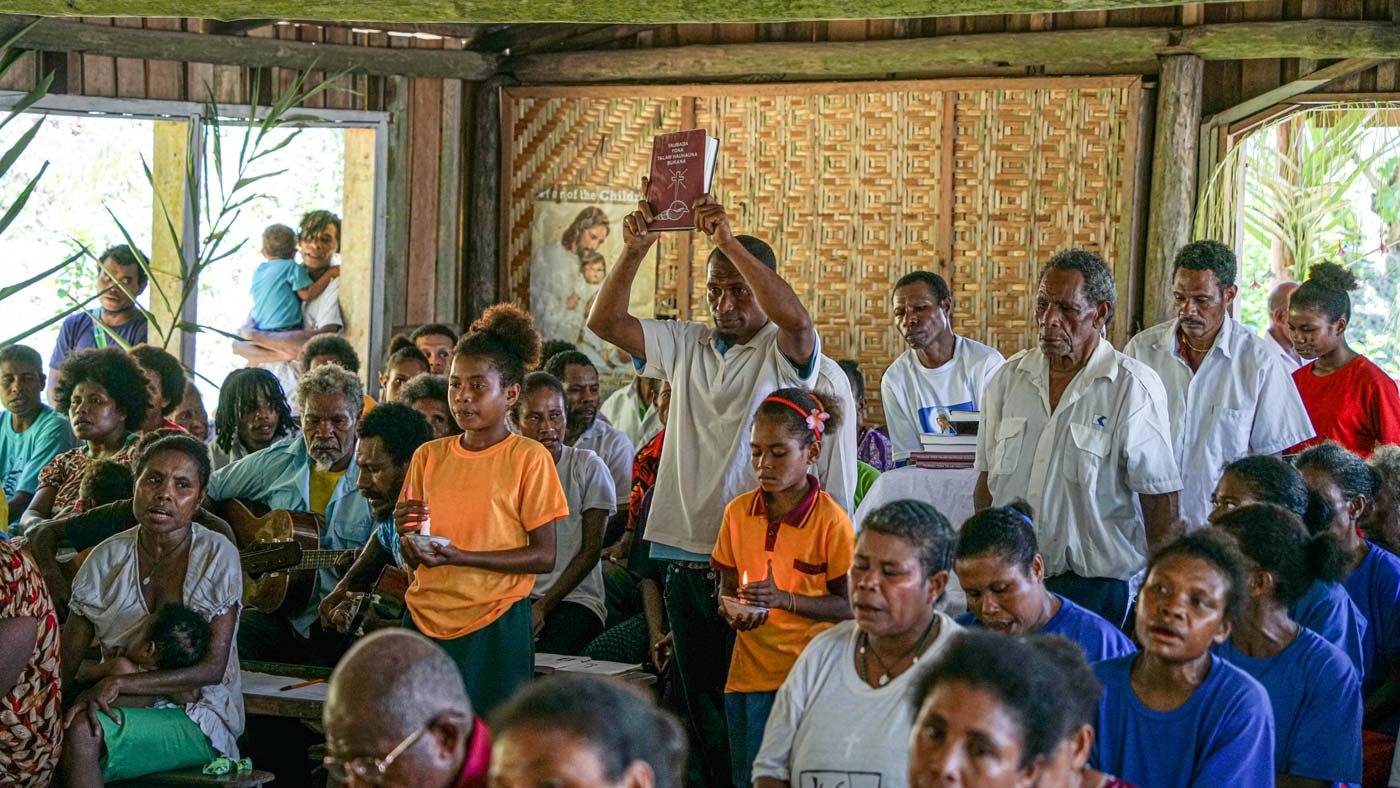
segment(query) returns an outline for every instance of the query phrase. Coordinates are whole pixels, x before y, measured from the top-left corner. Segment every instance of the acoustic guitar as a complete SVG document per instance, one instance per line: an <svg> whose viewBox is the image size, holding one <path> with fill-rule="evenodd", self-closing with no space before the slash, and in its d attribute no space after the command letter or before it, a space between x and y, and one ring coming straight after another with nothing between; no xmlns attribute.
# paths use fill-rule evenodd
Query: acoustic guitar
<svg viewBox="0 0 1400 788"><path fill-rule="evenodd" d="M411 582L411 577L407 570L396 566L388 566L382 569L372 589L357 598L352 609L350 622L346 629L347 641L351 641L377 629L401 625L405 609L405 594Z"/></svg>
<svg viewBox="0 0 1400 788"><path fill-rule="evenodd" d="M244 581L243 606L266 614L295 615L309 604L314 587L316 570L346 566L354 560L358 550L320 550L320 533L324 526L323 517L310 512L272 510L260 515L254 514L255 503L236 499L220 503L217 513L230 524L237 538Z"/></svg>

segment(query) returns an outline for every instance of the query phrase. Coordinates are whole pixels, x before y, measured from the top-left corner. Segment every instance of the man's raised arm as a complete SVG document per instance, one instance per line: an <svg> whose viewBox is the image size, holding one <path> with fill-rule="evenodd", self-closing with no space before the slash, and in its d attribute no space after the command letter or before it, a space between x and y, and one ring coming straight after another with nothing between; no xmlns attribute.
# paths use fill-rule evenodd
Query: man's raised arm
<svg viewBox="0 0 1400 788"><path fill-rule="evenodd" d="M605 341L615 345L636 358L645 358L645 339L641 322L629 312L630 292L640 264L659 237L659 233L649 231L649 224L654 219L647 201L641 200L638 209L624 218L624 247L622 253L598 291L588 321L588 328ZM644 180L643 195L647 189Z"/></svg>
<svg viewBox="0 0 1400 788"><path fill-rule="evenodd" d="M706 234L712 242L736 268L748 284L756 301L778 328L778 345L783 354L796 365L805 366L811 362L816 348L817 336L810 314L788 282L750 254L734 236L724 207L707 194L695 202L696 229Z"/></svg>

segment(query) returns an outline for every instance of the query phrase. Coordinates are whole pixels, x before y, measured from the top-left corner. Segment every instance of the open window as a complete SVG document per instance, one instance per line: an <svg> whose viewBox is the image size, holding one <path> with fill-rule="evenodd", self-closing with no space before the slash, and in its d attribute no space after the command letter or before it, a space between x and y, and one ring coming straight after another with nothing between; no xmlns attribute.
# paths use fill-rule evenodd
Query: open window
<svg viewBox="0 0 1400 788"><path fill-rule="evenodd" d="M1225 153L1202 189L1196 223L1196 237L1222 239L1234 247L1240 263L1238 308L1240 321L1258 331L1268 327L1267 297L1275 285L1286 280L1303 281L1310 266L1323 261L1336 262L1354 271L1363 285L1352 295L1353 317L1347 336L1355 348L1388 369L1400 369L1400 102L1299 101L1271 108L1228 129L1224 135Z"/></svg>
<svg viewBox="0 0 1400 788"><path fill-rule="evenodd" d="M223 377L245 362L231 352L232 339L249 316L251 275L262 260L260 238L265 226L278 222L295 228L302 212L329 209L341 216L341 309L345 316L344 333L364 359L371 380L378 360L367 351L382 344L384 217L387 117L386 113L322 109L299 111L297 125L249 135L249 108L205 105L181 102L49 96L24 113L48 115L37 138L0 185L0 194L13 194L46 163L48 167L28 205L3 237L9 281L18 281L51 266L85 244L95 255L128 236L150 259L153 280L140 300L161 328L151 331L151 344L163 344L192 370L212 412ZM36 325L92 295L95 288L96 260L77 262L49 284L31 288L6 304L12 324ZM47 358L57 338L57 323L25 340ZM0 131L0 150L31 125L21 118ZM21 94L0 93L1 110ZM249 138L259 154L250 165Z"/></svg>

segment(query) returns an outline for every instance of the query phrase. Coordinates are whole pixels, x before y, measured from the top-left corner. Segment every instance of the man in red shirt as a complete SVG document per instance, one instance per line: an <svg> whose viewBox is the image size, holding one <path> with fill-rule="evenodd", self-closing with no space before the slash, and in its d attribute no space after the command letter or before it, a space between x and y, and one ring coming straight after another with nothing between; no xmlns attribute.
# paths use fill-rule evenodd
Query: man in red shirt
<svg viewBox="0 0 1400 788"><path fill-rule="evenodd" d="M332 673L323 714L326 737L325 767L332 784L372 784L418 788L485 788L491 748L490 730L474 713L455 663L435 644L418 633L396 628L377 631L355 643Z"/></svg>

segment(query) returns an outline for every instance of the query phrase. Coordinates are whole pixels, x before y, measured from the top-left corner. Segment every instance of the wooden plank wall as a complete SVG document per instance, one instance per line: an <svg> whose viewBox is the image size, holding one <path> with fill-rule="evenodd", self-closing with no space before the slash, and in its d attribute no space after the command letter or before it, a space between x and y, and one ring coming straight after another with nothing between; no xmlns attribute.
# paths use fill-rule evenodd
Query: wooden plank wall
<svg viewBox="0 0 1400 788"><path fill-rule="evenodd" d="M407 231L386 247L387 270L402 273L386 282L386 333L396 325L462 321L457 312L461 299L462 198L471 159L460 152L470 144L470 125L462 125L473 86L459 80L411 79L406 114L408 199L389 203L389 213L402 220ZM262 103L287 87L295 75L292 70L274 67L255 69L232 66L108 57L76 53L28 53L0 82L0 90L29 90L40 73L56 72L53 94L249 104L256 71ZM279 24L249 31L251 37L383 47L461 48L461 41L358 32L342 25ZM388 78L359 75L340 78L336 87L311 98L307 107L382 111L390 109ZM162 30L201 31L201 20L189 19L84 17L85 23ZM326 76L314 72L313 84Z"/></svg>

